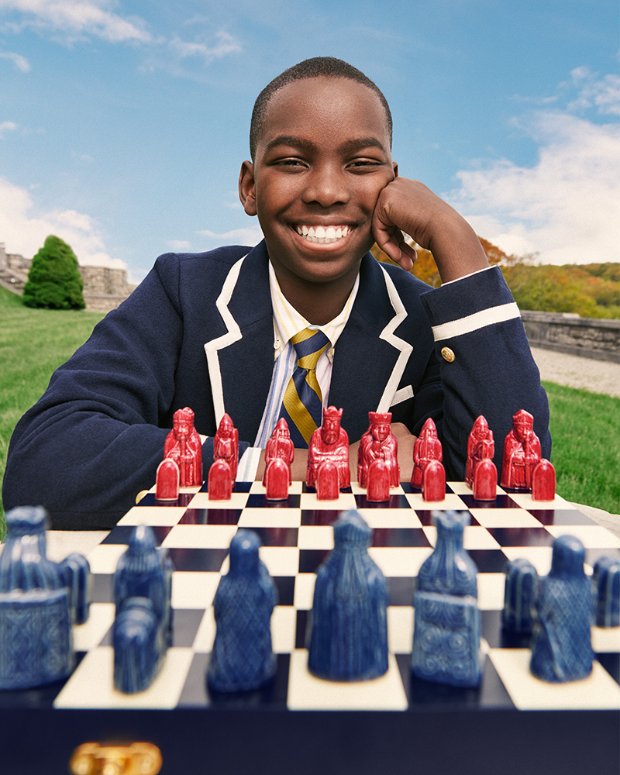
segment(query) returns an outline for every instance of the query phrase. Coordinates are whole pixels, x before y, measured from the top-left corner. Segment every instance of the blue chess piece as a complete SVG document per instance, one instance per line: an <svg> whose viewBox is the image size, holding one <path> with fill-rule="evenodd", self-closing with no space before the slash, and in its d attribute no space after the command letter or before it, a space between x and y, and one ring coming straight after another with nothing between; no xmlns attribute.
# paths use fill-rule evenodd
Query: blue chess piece
<svg viewBox="0 0 620 775"><path fill-rule="evenodd" d="M565 534L553 542L552 565L549 575L540 580L537 598L530 669L535 676L550 682L564 682L581 679L589 675L592 669L593 655L591 643L592 598L590 581L584 571L585 550L578 538Z"/></svg>
<svg viewBox="0 0 620 775"><path fill-rule="evenodd" d="M172 565L165 550L157 548L152 528L141 524L135 528L130 537L128 548L119 561L114 576L114 600L116 608L114 631L114 646L115 686L124 691L140 691L148 687L156 675L172 637L171 585ZM141 636L142 631L151 633L146 640ZM138 675L131 675L140 668L145 673ZM143 655L136 652L141 648L145 648ZM153 632L153 617L157 627Z"/></svg>
<svg viewBox="0 0 620 775"><path fill-rule="evenodd" d="M504 604L502 615L502 626L505 631L518 634L528 634L532 632L534 610L538 580L538 575L533 565L528 559L519 558L509 562L506 570Z"/></svg>
<svg viewBox="0 0 620 775"><path fill-rule="evenodd" d="M382 572L368 554L372 531L358 512L351 510L342 515L334 525L334 548L317 573L310 627L308 667L313 674L326 679L347 681L372 679L385 673L388 667L387 620L387 586Z"/></svg>
<svg viewBox="0 0 620 775"><path fill-rule="evenodd" d="M74 658L72 644L71 627L74 615L66 568L48 559L46 555L46 534L47 515L43 507L19 507L8 512L6 518L8 533L5 547L0 559L0 631L2 638L0 649L0 689L19 689L32 688L65 678L72 670ZM86 589L88 585L87 561L79 555L73 562L84 569L83 579ZM80 600L80 616L88 616L87 593Z"/></svg>
<svg viewBox="0 0 620 775"><path fill-rule="evenodd" d="M69 588L71 609L74 623L81 624L87 621L89 615L90 601L90 566L85 556L78 553L71 553L60 563L65 585Z"/></svg>
<svg viewBox="0 0 620 775"><path fill-rule="evenodd" d="M120 610L116 615L113 628L114 664L114 684L116 689L125 693L135 693L147 689L158 672L166 650L165 637L151 600L144 597L134 597L123 600Z"/></svg>
<svg viewBox="0 0 620 775"><path fill-rule="evenodd" d="M229 556L230 564L228 574L221 578L214 600L214 610L217 629L207 674L209 689L221 692L238 692L255 690L272 679L276 671L276 660L272 647L270 624L271 615L277 600L276 588L266 567L259 557L260 540L256 534L249 530L239 529L231 541Z"/></svg>
<svg viewBox="0 0 620 775"><path fill-rule="evenodd" d="M598 559L594 567L593 575L595 614L595 624L599 627L615 627L620 626L620 559L609 556L605 556Z"/></svg>
<svg viewBox="0 0 620 775"><path fill-rule="evenodd" d="M414 675L426 680L461 687L473 687L479 684L481 675L480 660L480 615L477 606L477 568L463 547L464 528L469 522L469 512L433 512L433 516L437 529L437 542L433 552L422 565L418 575L416 592L414 596L415 624L411 666Z"/></svg>

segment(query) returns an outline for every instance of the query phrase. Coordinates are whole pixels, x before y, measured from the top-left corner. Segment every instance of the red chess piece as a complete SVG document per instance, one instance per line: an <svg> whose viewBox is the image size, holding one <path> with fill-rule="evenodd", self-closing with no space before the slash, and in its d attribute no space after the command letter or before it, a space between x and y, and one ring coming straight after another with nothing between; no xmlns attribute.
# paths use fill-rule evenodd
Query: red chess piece
<svg viewBox="0 0 620 775"><path fill-rule="evenodd" d="M532 500L539 501L551 501L555 498L556 490L556 476L555 469L551 462L545 459L541 459L539 463L534 468L532 475Z"/></svg>
<svg viewBox="0 0 620 775"><path fill-rule="evenodd" d="M238 461L238 431L234 426L232 420L228 414L225 412L220 421L218 428L214 437L213 448L213 454L214 460L222 459L228 463L232 476L232 480L236 481Z"/></svg>
<svg viewBox="0 0 620 775"><path fill-rule="evenodd" d="M390 424L392 416L391 412L383 413L369 412L370 427L361 437L358 458L358 478L360 486L366 487L369 468L374 460L381 459L385 462L389 475L390 486L398 486L400 482L400 471L398 461L398 441L392 433Z"/></svg>
<svg viewBox="0 0 620 775"><path fill-rule="evenodd" d="M318 500L336 500L339 496L339 480L338 467L333 461L326 459L320 464L316 478L316 494Z"/></svg>
<svg viewBox="0 0 620 775"><path fill-rule="evenodd" d="M170 501L177 500L179 495L180 478L179 469L175 461L170 458L166 458L159 464L156 474L156 486L155 499L162 501Z"/></svg>
<svg viewBox="0 0 620 775"><path fill-rule="evenodd" d="M474 499L482 501L491 501L496 499L497 489L497 469L492 459L486 458L477 462L474 473L472 486Z"/></svg>
<svg viewBox="0 0 620 775"><path fill-rule="evenodd" d="M290 469L286 462L281 457L274 457L268 464L265 473L266 500L284 500L288 498Z"/></svg>
<svg viewBox="0 0 620 775"><path fill-rule="evenodd" d="M468 440L465 479L466 483L473 487L474 473L476 465L480 460L493 457L495 453L495 448L493 434L489 427L485 417L480 415L473 424Z"/></svg>
<svg viewBox="0 0 620 775"><path fill-rule="evenodd" d="M442 461L442 446L437 436L437 432L435 424L432 418L428 418L423 425L419 435L414 443L413 456L413 467L411 480L411 484L416 487L421 489L423 485L424 470L431 460Z"/></svg>
<svg viewBox="0 0 620 775"><path fill-rule="evenodd" d="M209 500L227 500L231 499L233 483L232 473L229 465L225 460L220 459L214 461L210 468L208 476L208 494Z"/></svg>
<svg viewBox="0 0 620 775"><path fill-rule="evenodd" d="M533 429L534 417L523 409L513 415L513 427L505 437L503 451L501 486L513 489L531 489L532 473L535 466L541 459L541 447L540 442Z"/></svg>
<svg viewBox="0 0 620 775"><path fill-rule="evenodd" d="M446 493L446 478L444 466L439 460L429 460L424 469L422 485L422 496L424 501L441 501L445 499Z"/></svg>
<svg viewBox="0 0 620 775"><path fill-rule="evenodd" d="M176 411L173 416L173 428L167 435L164 446L164 458L170 458L177 463L179 470L181 487L200 486L202 482L202 446L200 437L194 427L194 413L191 408L186 407Z"/></svg>
<svg viewBox="0 0 620 775"><path fill-rule="evenodd" d="M324 409L322 425L313 432L309 443L306 476L306 485L316 487L316 479L319 468L324 461L329 460L335 464L338 471L339 481L339 488L350 487L349 452L349 441L347 432L341 427L342 409L331 406Z"/></svg>
<svg viewBox="0 0 620 775"><path fill-rule="evenodd" d="M286 419L280 417L266 445L265 452L265 471L263 477L263 485L266 486L266 473L268 464L275 458L280 458L286 463L289 468L289 484L292 483L291 465L294 459L294 444L290 437L290 431Z"/></svg>
<svg viewBox="0 0 620 775"><path fill-rule="evenodd" d="M390 468L388 463L382 458L377 458L371 462L368 468L367 479L367 500L370 502L384 502L389 501L390 495Z"/></svg>

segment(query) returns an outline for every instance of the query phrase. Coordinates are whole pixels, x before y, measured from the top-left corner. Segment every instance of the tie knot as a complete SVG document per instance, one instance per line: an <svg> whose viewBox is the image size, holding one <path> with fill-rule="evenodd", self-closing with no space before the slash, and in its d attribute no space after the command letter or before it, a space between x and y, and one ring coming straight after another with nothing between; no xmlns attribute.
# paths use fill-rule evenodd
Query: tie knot
<svg viewBox="0 0 620 775"><path fill-rule="evenodd" d="M291 340L296 352L298 365L302 368L310 370L315 369L318 361L322 353L326 350L330 343L329 339L322 331L306 328L293 336Z"/></svg>

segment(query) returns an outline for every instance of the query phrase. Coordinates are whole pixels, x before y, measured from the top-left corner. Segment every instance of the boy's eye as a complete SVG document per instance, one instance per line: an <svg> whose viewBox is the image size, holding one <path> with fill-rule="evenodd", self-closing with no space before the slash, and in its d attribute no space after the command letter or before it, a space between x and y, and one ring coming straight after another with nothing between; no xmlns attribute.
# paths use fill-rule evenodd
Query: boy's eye
<svg viewBox="0 0 620 775"><path fill-rule="evenodd" d="M354 170L361 171L374 168L381 165L380 161L373 159L356 159L349 163L349 168Z"/></svg>
<svg viewBox="0 0 620 775"><path fill-rule="evenodd" d="M303 167L306 165L300 159L294 158L283 158L285 159L280 159L275 162L277 166L281 166L294 168L299 167Z"/></svg>

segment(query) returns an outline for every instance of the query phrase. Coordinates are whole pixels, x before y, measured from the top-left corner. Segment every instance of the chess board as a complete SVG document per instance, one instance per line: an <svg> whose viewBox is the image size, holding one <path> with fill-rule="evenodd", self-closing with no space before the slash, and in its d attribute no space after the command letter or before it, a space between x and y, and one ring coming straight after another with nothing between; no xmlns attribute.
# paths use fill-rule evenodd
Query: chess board
<svg viewBox="0 0 620 775"><path fill-rule="evenodd" d="M356 483L336 501L318 501L312 489L294 482L287 501L267 501L261 483L237 483L231 501L210 501L205 487L184 490L176 502L158 502L150 491L89 555L93 579L93 601L89 622L75 628L76 668L65 683L32 692L0 694L0 710L38 708L69 746L107 734L161 743L165 772L195 772L192 756L216 772L258 772L412 772L411 763L463 767L464 757L477 761L473 772L573 773L580 766L597 773L617 773L619 763L620 677L620 628L591 630L596 659L591 677L561 686L543 683L529 674L528 640L502 633L500 623L506 562L519 556L531 560L541 575L549 572L553 538L568 532L585 544L588 572L601 554L620 555L620 540L558 496L553 502L533 502L529 494L507 492L499 488L495 502L475 501L467 484L451 482L444 502L428 503L407 483L392 489L389 503L370 503ZM306 638L316 571L333 546L332 524L343 510L356 508L374 531L370 554L386 576L389 591L388 630L390 655L388 674L369 682L339 683L314 678L307 670ZM437 535L431 519L433 509L469 510L471 518L463 543L478 567L478 602L481 613L483 677L478 689L457 689L411 678L410 665L414 620L412 603L418 569L431 552ZM205 678L215 631L212 603L221 575L227 572L229 542L239 527L255 529L262 541L261 556L275 581L279 599L272 618L273 643L279 665L274 682L261 691L242 695L210 696ZM174 638L160 675L146 692L127 696L114 691L112 679L113 574L135 524L151 524L160 545L167 548L175 568L172 586ZM90 735L80 740L78 730L90 724Z"/></svg>

